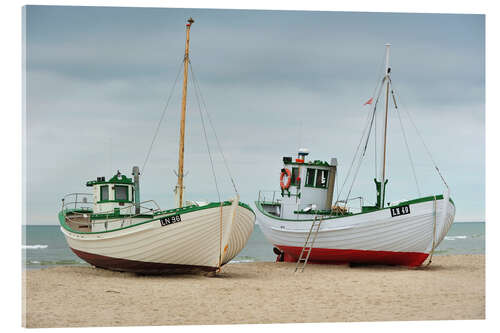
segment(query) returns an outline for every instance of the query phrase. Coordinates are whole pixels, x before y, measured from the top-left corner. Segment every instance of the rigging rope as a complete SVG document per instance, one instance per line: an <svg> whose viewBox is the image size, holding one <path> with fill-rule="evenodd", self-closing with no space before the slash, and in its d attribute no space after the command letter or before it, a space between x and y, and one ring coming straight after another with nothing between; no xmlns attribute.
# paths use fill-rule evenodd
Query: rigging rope
<svg viewBox="0 0 500 333"><path fill-rule="evenodd" d="M385 82L385 76L384 78L381 82L379 90L376 101L374 105L373 110L371 114L371 120L368 127L368 131L366 134L366 140L364 145L362 154L359 156L359 160L353 177L352 182L345 200L345 206L346 206L353 188L362 163L364 157L366 153L367 148L371 134L371 131L373 127L376 111L376 110L381 93L383 85L384 80Z"/></svg>
<svg viewBox="0 0 500 333"><path fill-rule="evenodd" d="M160 127L171 99L173 92L178 80L183 65L184 57L182 63L181 61L181 66L180 66L175 80L170 92L169 96L162 112L162 114L158 123L154 134L150 145L144 162L142 168L141 173L144 174L144 172L146 165L148 161L155 141L159 132Z"/></svg>
<svg viewBox="0 0 500 333"><path fill-rule="evenodd" d="M425 143L421 134L414 122L411 115L409 111L404 108L403 110L405 111L408 116L409 119L415 130L421 141L423 145L433 164L433 165L441 179L447 188L449 188L448 184L447 183L441 173L429 149ZM401 105L401 103L399 93L395 92L400 102Z"/></svg>
<svg viewBox="0 0 500 333"><path fill-rule="evenodd" d="M412 158L410 149L408 143L407 138L400 114L399 110L397 106L393 88L392 85L392 81L389 77L389 81L391 86L391 93L393 98L394 106L396 110L402 131L403 136L411 166L417 190L419 197L421 196L421 192L419 186L415 169L413 160Z"/></svg>
<svg viewBox="0 0 500 333"><path fill-rule="evenodd" d="M375 116L375 112L376 108L375 107L372 113L372 117L368 131L366 135L366 139L362 154L360 155L357 167L353 177L353 179L346 198L345 201L345 206L346 206L350 196L352 189L353 188L362 163L362 161L365 155L369 141L372 127L373 127L374 118Z"/></svg>
<svg viewBox="0 0 500 333"><path fill-rule="evenodd" d="M193 79L193 81L198 88L200 94L201 100L205 110L210 127L211 127L215 137L218 148L223 160L226 170L227 171L234 190L237 196L239 196L239 194L233 177L224 154L214 126L213 125L210 114L208 113L208 109L206 106L205 100L202 93L200 88L199 87L199 82L195 76L193 71L191 62L189 62Z"/></svg>
<svg viewBox="0 0 500 333"><path fill-rule="evenodd" d="M377 117L375 117L374 126L374 141L373 139L374 145L374 171L375 177L377 174L377 137ZM375 103L375 107L376 109L376 105ZM376 104L378 101L377 99L377 101Z"/></svg>
<svg viewBox="0 0 500 333"><path fill-rule="evenodd" d="M221 198L216 175L212 157L205 126L205 122L203 116L200 100L197 89L196 85L194 83L194 76L191 64L192 63L188 60L189 66L190 64L189 68L193 77L193 82L194 90L198 106L198 109L201 121L204 136L207 149L211 166L211 170L213 175L216 189L219 201L220 202L221 202Z"/></svg>
<svg viewBox="0 0 500 333"><path fill-rule="evenodd" d="M219 254L217 271L220 271L222 264L222 242L223 232L222 234L223 223L222 219L223 215L223 205L217 180L215 169L209 144L203 114L203 110L201 106L200 99L201 99L205 108L205 112L208 117L208 112L206 108L198 82L194 73L193 67L190 59L188 59L189 69L191 73L192 77L192 84L194 87L195 94L197 102L205 140L211 166L211 170L214 178L214 181L218 197L220 203L219 220ZM215 134L216 140L217 138Z"/></svg>
<svg viewBox="0 0 500 333"><path fill-rule="evenodd" d="M364 128L362 134L354 155L352 161L345 179L342 185L340 192L338 192L337 199L335 205L338 203L344 188L344 187L348 180L350 175L353 168L353 166L357 156L365 135L366 130L368 126L368 121L370 117L370 113L369 115L368 113L366 122L367 124Z"/></svg>

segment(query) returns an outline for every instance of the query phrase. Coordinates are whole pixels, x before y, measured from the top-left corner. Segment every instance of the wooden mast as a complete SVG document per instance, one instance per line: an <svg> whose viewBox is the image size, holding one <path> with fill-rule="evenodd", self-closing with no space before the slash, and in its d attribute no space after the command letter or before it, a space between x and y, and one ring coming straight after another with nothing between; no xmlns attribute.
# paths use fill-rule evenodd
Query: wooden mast
<svg viewBox="0 0 500 333"><path fill-rule="evenodd" d="M178 170L178 182L175 191L177 195L177 206L182 208L183 196L183 179L184 175L183 171L184 165L184 147L185 125L186 102L187 88L188 71L189 59L189 52L190 28L194 20L190 17L186 26L186 40L184 62L184 76L183 87L182 106L181 110L180 131L179 149Z"/></svg>
<svg viewBox="0 0 500 333"><path fill-rule="evenodd" d="M390 48L391 44L385 44L386 48L386 61L385 70L386 92L385 119L384 128L384 138L382 168L381 167L382 176L381 176L379 208L383 208L385 202L386 168L386 152L387 134L388 114L389 92L389 77L390 73L389 60L389 56Z"/></svg>

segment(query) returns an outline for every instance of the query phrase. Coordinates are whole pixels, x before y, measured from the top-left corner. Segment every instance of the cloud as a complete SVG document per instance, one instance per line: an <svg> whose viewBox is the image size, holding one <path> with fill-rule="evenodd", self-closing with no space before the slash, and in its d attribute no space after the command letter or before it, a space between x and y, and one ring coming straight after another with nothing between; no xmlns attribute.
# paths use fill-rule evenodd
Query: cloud
<svg viewBox="0 0 500 333"><path fill-rule="evenodd" d="M409 111L453 191L458 207L467 207L457 213L481 219L484 213L484 15L462 15L207 10L206 10L29 6L27 18L27 86L28 198L32 223L54 223L62 194L86 190L83 183L98 176L110 177L117 169L128 174L134 164L142 166L155 129L181 64L184 47L184 19L192 15L196 21L192 28L191 57L194 71L242 198L246 203L255 200L259 189L277 189L281 157L295 154L300 145L311 148L311 159L339 158L339 175L342 182L362 132L369 107L361 106L372 94L382 70L385 41L393 42L391 62L394 84L417 170L426 193L441 192L442 188L425 150L404 115ZM142 181L142 199L156 199L163 207L172 206L177 164L179 115L181 88L178 81ZM217 200L193 86L189 85L186 143L187 193L191 199ZM416 194L397 115L391 111L389 153L390 195L395 198ZM355 192L374 200L374 159L370 150L356 183ZM216 147L213 134L209 133L210 145L224 198L233 195L230 181Z"/></svg>

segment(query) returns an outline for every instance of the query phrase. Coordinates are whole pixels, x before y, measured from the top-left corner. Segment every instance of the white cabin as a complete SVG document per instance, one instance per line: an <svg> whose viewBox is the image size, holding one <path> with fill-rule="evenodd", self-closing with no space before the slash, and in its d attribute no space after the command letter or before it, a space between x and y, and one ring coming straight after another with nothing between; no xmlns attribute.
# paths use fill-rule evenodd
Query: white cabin
<svg viewBox="0 0 500 333"><path fill-rule="evenodd" d="M97 177L97 180L88 181L86 185L93 188L93 214L111 214L128 215L133 214L135 209L133 205L135 198L134 184L131 178L128 178L118 171L117 174L107 181L106 181L105 177Z"/></svg>
<svg viewBox="0 0 500 333"><path fill-rule="evenodd" d="M317 160L311 161L306 160L309 153L306 149L300 149L297 157L295 160L291 157L283 157L283 169L280 171L287 181L281 182L281 195L275 195L274 202L268 202L270 205L263 205L268 212L281 218L290 219L295 219L302 215L306 216L315 212L330 212L332 209L333 193L337 166L337 158L332 158L329 162ZM286 179L289 172L291 180ZM288 181L291 182L287 188Z"/></svg>

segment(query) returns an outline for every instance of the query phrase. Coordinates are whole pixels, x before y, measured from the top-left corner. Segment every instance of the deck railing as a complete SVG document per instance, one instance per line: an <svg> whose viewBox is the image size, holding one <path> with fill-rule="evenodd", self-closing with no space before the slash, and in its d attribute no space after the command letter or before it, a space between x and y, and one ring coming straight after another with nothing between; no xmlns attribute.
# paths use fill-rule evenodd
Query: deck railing
<svg viewBox="0 0 500 333"><path fill-rule="evenodd" d="M281 193L280 191L272 190L260 190L258 196L258 198L257 202L261 203L280 204L281 202Z"/></svg>
<svg viewBox="0 0 500 333"><path fill-rule="evenodd" d="M335 205L339 207L344 207L349 212L354 213L358 213L362 211L362 208L364 204L364 200L363 197L359 196L359 197L350 198L346 200L340 200L336 201ZM359 207L354 205L348 205L348 203L355 200L359 200Z"/></svg>
<svg viewBox="0 0 500 333"><path fill-rule="evenodd" d="M133 214L128 213L137 206L133 204L118 208L118 217L115 209L99 213L101 220L92 220L91 215L93 211L92 207L93 203L93 194L85 193L72 193L65 196L62 200L62 212L66 220L77 225L91 228L96 225L104 224L105 230L108 230L108 224L110 220L114 222L121 220L121 228L127 221L131 224L133 219L141 215L149 215L153 216L162 210L158 204L153 200L144 201L139 204L140 212ZM67 216L70 211L72 216ZM122 215L122 211L128 212ZM83 222L80 220L86 220Z"/></svg>
<svg viewBox="0 0 500 333"><path fill-rule="evenodd" d="M333 206L336 206L343 211L345 209L345 213L358 213L362 211L362 207L364 204L364 198L360 196L358 197L350 198L346 201L347 200L339 200L335 202ZM272 204L281 204L281 192L274 190L260 190L258 196L257 202L261 203ZM359 206L355 204L349 204L353 201L356 201L359 200Z"/></svg>

